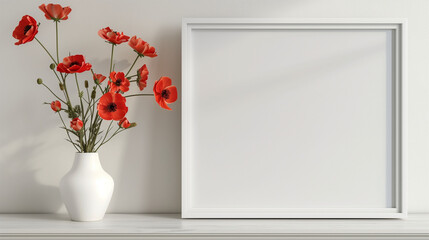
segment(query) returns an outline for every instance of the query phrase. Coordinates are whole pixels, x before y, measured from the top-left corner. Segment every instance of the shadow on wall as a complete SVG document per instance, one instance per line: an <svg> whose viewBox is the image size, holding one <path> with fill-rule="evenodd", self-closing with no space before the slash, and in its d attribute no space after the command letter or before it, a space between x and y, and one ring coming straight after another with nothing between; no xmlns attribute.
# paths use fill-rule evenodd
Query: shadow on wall
<svg viewBox="0 0 429 240"><path fill-rule="evenodd" d="M0 168L3 172L0 176L0 187L1 191L0 198L0 209L1 213L50 213L58 211L62 204L60 193L58 187L42 184L37 178L38 170L32 166L37 165L40 161L40 156L36 156L41 153L46 157L46 153L50 154L45 136L32 135L18 138L2 145L0 149L1 156L0 161Z"/></svg>

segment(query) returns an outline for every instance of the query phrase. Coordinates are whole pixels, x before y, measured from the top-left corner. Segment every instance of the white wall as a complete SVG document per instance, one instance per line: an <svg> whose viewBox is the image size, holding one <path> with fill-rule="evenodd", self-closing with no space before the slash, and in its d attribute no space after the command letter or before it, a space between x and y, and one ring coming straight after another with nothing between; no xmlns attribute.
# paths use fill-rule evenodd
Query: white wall
<svg viewBox="0 0 429 240"><path fill-rule="evenodd" d="M258 0L185 0L181 1L155 0L98 1L74 0L64 2L73 9L68 19L60 24L61 55L83 53L98 71L108 71L109 45L96 35L99 28L109 26L130 35L136 34L155 46L160 56L153 59L144 59L150 69L148 93L157 78L162 75L170 76L180 90L180 38L182 17L252 17L293 18L408 18L409 22L409 189L409 208L411 212L429 212L429 101L428 61L429 51L429 1L421 0L412 1L406 0L296 0L292 1ZM36 77L42 77L47 82L57 84L49 69L49 60L35 41L21 46L13 46L14 40L11 35L20 18L27 13L42 23L38 36L52 51L54 44L54 24L44 18L37 6L44 2L29 0L1 0L0 5L0 28L3 32L0 36L1 111L0 138L0 212L49 212L64 211L57 188L59 180L71 166L74 152L72 147L66 142L57 117L47 105L42 105L42 101L51 101L52 97L41 87L35 84ZM137 128L116 138L100 151L103 166L115 179L116 188L109 210L111 212L180 212L180 133L180 101L172 105L174 112L161 110L151 98L136 98L129 101L129 118L139 124ZM120 45L116 52L116 68L124 70L135 56L128 46Z"/></svg>

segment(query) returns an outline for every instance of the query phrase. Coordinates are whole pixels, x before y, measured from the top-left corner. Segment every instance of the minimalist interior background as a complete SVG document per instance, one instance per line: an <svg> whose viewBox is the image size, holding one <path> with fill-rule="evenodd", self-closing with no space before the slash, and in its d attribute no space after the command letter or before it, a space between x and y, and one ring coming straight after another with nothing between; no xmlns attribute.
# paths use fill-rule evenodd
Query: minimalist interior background
<svg viewBox="0 0 429 240"><path fill-rule="evenodd" d="M414 212L429 212L429 93L429 44L429 1L421 0L293 0L288 1L258 0L153 0L149 1L137 0L114 1L110 0L75 0L60 2L73 8L68 20L60 23L61 55L83 53L97 71L107 73L110 47L96 34L100 28L108 26L131 36L135 34L155 46L159 53L159 58L141 60L137 65L147 64L150 72L149 85L144 92L150 92L154 81L163 75L171 77L180 90L181 62L181 17L330 18L409 18L408 46L409 84L409 211ZM2 77L0 141L0 213L19 213L64 212L57 187L61 177L70 169L74 155L73 148L64 139L65 135L59 127L59 121L48 105L40 103L53 100L47 91L35 83L37 77L43 78L45 82L55 85L56 81L49 69L49 59L35 41L16 47L11 34L21 17L28 13L41 23L38 38L46 44L50 50L54 50L54 23L46 20L38 7L43 1L18 0L12 1L1 0L0 5L0 26L3 33L0 37L0 72ZM180 160L181 154L180 101L172 105L173 111L165 111L158 107L152 98L134 98L129 101L129 119L139 124L137 128L116 138L100 151L103 166L115 179L115 192L108 212L132 212L139 213L180 211ZM121 44L116 51L116 68L123 71L135 56L126 44Z"/></svg>

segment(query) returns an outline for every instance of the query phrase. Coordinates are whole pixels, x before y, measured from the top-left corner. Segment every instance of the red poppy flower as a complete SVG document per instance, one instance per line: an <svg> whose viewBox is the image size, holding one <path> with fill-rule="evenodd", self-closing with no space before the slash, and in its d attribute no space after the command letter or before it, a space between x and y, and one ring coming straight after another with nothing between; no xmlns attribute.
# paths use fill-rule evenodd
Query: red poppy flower
<svg viewBox="0 0 429 240"><path fill-rule="evenodd" d="M92 65L90 63L86 63L83 55L75 55L67 57L64 58L62 63L59 63L57 67L57 71L65 73L80 73L91 69Z"/></svg>
<svg viewBox="0 0 429 240"><path fill-rule="evenodd" d="M51 103L51 107L53 111L57 112L61 110L61 103L57 100L58 101L54 101Z"/></svg>
<svg viewBox="0 0 429 240"><path fill-rule="evenodd" d="M35 36L38 32L38 28L36 20L32 17L28 15L24 15L26 16L23 16L18 25L13 32L12 36L19 41L14 44L17 45L24 44L33 40Z"/></svg>
<svg viewBox="0 0 429 240"><path fill-rule="evenodd" d="M39 6L39 9L43 11L45 14L46 19L51 20L57 21L62 20L67 20L68 18L68 14L71 12L71 8L69 7L63 7L59 4L49 4L47 5L43 4Z"/></svg>
<svg viewBox="0 0 429 240"><path fill-rule="evenodd" d="M83 122L78 118L74 118L70 123L70 127L76 131L82 130L81 129L83 126Z"/></svg>
<svg viewBox="0 0 429 240"><path fill-rule="evenodd" d="M123 128L125 128L125 129L130 127L131 124L130 123L126 117L125 117L119 121L118 125Z"/></svg>
<svg viewBox="0 0 429 240"><path fill-rule="evenodd" d="M113 44L120 44L129 40L129 36L124 35L123 32L119 33L119 32L114 31L108 27L101 29L98 31L98 35L102 38L109 42Z"/></svg>
<svg viewBox="0 0 429 240"><path fill-rule="evenodd" d="M105 120L113 120L118 121L124 118L127 112L128 112L128 108L125 103L126 103L126 98L124 97L120 94L119 93L107 92L100 99L97 107L98 113L101 118Z"/></svg>
<svg viewBox="0 0 429 240"><path fill-rule="evenodd" d="M111 80L110 82L109 80L110 91L113 92L119 92L117 91L127 92L129 89L130 83L129 81L125 76L123 72L111 72L110 76Z"/></svg>
<svg viewBox="0 0 429 240"><path fill-rule="evenodd" d="M137 83L141 91L147 86L147 81L149 72L146 66L146 64L145 64L136 72L138 72L137 77Z"/></svg>
<svg viewBox="0 0 429 240"><path fill-rule="evenodd" d="M155 96L156 102L163 108L168 110L172 110L169 108L167 104L175 102L177 99L177 88L173 85L171 85L172 80L168 77L162 77L157 81L155 83L153 89Z"/></svg>
<svg viewBox="0 0 429 240"><path fill-rule="evenodd" d="M150 46L147 42L144 41L140 38L135 37L137 36L133 36L128 43L130 47L134 49L140 56L145 56L150 57L152 58L157 56L157 54L154 47Z"/></svg>
<svg viewBox="0 0 429 240"><path fill-rule="evenodd" d="M107 78L101 74L94 74L93 77L94 81L98 84L100 84Z"/></svg>

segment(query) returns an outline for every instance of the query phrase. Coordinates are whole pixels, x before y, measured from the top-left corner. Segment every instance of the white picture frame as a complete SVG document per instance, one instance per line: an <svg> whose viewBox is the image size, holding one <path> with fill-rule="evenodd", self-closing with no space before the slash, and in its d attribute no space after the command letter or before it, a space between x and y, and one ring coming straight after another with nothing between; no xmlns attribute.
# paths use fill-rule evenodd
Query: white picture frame
<svg viewBox="0 0 429 240"><path fill-rule="evenodd" d="M407 216L406 196L407 120L406 71L406 19L231 19L185 18L182 24L182 218L403 218Z"/></svg>

